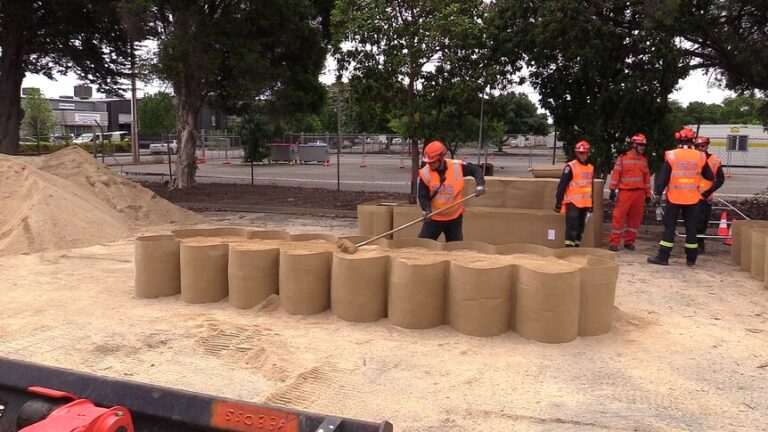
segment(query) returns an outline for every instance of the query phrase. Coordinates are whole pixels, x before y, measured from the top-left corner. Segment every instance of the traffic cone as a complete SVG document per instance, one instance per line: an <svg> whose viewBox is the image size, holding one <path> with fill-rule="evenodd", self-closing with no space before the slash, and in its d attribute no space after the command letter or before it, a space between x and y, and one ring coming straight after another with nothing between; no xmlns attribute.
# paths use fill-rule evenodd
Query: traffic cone
<svg viewBox="0 0 768 432"><path fill-rule="evenodd" d="M716 235L726 237L724 236L729 236L728 222L727 213L726 211L722 211L721 217L717 233Z"/></svg>
<svg viewBox="0 0 768 432"><path fill-rule="evenodd" d="M736 220L735 216L732 220L731 225L728 232L728 237L724 242L724 244L730 246L733 244L733 240L732 233L733 225L736 221Z"/></svg>

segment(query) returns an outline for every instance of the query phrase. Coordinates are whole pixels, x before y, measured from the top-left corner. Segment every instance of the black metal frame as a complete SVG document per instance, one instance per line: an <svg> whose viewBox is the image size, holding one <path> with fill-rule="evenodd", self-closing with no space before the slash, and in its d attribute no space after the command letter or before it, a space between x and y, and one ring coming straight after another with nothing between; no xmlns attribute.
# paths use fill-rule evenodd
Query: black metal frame
<svg viewBox="0 0 768 432"><path fill-rule="evenodd" d="M393 425L386 421L378 423L323 415L274 406L257 404L118 379L102 377L96 375L40 365L23 361L0 358L0 432L16 432L16 419L20 408L28 401L46 399L28 391L28 387L39 386L72 393L80 398L87 399L102 407L124 406L131 412L136 432L219 431L264 432L318 432L322 430L337 432L393 432ZM221 409L238 410L231 416ZM287 419L290 426L280 426ZM331 430L326 426L334 426Z"/></svg>

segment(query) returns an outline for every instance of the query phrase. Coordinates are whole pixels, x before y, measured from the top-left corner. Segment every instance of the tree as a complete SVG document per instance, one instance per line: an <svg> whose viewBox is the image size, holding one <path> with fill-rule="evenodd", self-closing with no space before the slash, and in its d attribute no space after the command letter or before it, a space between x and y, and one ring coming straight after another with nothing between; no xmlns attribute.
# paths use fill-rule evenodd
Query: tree
<svg viewBox="0 0 768 432"><path fill-rule="evenodd" d="M566 143L566 149L570 154L576 142L585 138L593 145L592 159L596 166L597 175L604 176L610 171L616 154L628 137L637 132L644 132L657 147L651 154L654 164L661 160L663 147L670 146L672 128L667 119L669 112L668 97L679 80L688 73L685 67L687 61L670 33L656 30L646 23L645 2L640 0L621 1L611 0L584 3L576 0L528 0L522 2L500 3L496 31L499 51L514 54L520 50L525 52L530 71L529 80L541 96L540 105L551 114L560 136Z"/></svg>
<svg viewBox="0 0 768 432"><path fill-rule="evenodd" d="M267 104L267 110L276 117L287 117L291 112L319 110L325 95L318 79L324 63L326 51L324 47L330 5L328 0L286 0L277 2L253 0L193 1L171 0L127 0L134 4L145 4L149 34L158 39L156 71L161 78L171 83L176 99L177 125L180 141L179 156L176 162L175 187L184 188L195 185L196 162L195 149L199 139L197 118L204 101L210 100L213 105L229 113L241 112L251 102L262 100Z"/></svg>
<svg viewBox="0 0 768 432"><path fill-rule="evenodd" d="M138 112L140 131L145 134L152 135L158 135L171 132L176 128L177 120L173 96L166 92L161 91L154 94L146 95L138 102Z"/></svg>
<svg viewBox="0 0 768 432"><path fill-rule="evenodd" d="M58 123L49 102L42 94L40 90L35 88L31 90L25 98L22 104L24 115L22 122L22 126L26 134L35 139L37 144L38 154L42 154L40 142L44 140L50 142L54 130Z"/></svg>
<svg viewBox="0 0 768 432"><path fill-rule="evenodd" d="M687 125L712 124L761 124L762 120L760 112L761 107L766 103L765 99L752 96L736 96L724 99L721 104L708 104L701 102L691 102L685 108L678 102L674 101L669 105L672 109L671 123L678 126Z"/></svg>
<svg viewBox="0 0 768 432"><path fill-rule="evenodd" d="M498 150L501 151L503 142L500 137L504 134L548 135L549 131L549 122L546 114L539 113L535 104L523 93L510 92L491 97L486 105L487 114L489 126L498 123L497 127L487 127L489 132L494 134Z"/></svg>
<svg viewBox="0 0 768 432"><path fill-rule="evenodd" d="M392 110L389 116L389 124L399 128L411 145L412 165L411 196L414 200L419 158L418 143L428 138L431 128L421 122L431 113L421 110L428 106L429 93L423 91L430 83L439 81L449 85L462 81L475 86L474 95L478 99L485 88L497 85L510 71L499 57L490 61L484 22L490 6L481 0L425 0L416 2L409 0L338 0L332 14L332 26L334 30L334 52L341 73L351 73L350 82L361 81L353 87L368 89L368 99L392 102ZM446 115L437 106L434 115Z"/></svg>
<svg viewBox="0 0 768 432"><path fill-rule="evenodd" d="M20 0L5 0L0 3L0 152L10 154L17 153L19 141L19 128L23 113L21 106L21 85L26 73L42 74L50 78L55 74L74 72L81 80L97 84L101 91L118 92L120 79L126 76L125 70L129 57L128 44L117 12L120 0L106 0L97 2L82 0L72 0L64 2L51 0L26 1Z"/></svg>

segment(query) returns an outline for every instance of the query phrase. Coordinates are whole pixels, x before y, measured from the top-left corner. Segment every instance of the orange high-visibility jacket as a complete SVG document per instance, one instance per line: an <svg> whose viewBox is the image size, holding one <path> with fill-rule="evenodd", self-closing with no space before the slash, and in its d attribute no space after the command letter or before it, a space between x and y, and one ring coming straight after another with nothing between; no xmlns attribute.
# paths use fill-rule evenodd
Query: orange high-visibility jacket
<svg viewBox="0 0 768 432"><path fill-rule="evenodd" d="M688 205L697 203L701 199L700 190L700 183L702 179L701 173L707 158L704 153L694 149L679 148L666 152L666 159L671 167L671 171L669 183L667 186L667 198L671 203L683 205Z"/></svg>
<svg viewBox="0 0 768 432"><path fill-rule="evenodd" d="M588 208L592 207L592 187L594 172L594 166L590 164L584 165L575 160L568 163L572 171L573 177L566 190L563 203L571 203L580 208Z"/></svg>
<svg viewBox="0 0 768 432"><path fill-rule="evenodd" d="M617 158L612 172L609 190L629 190L644 189L647 197L651 195L650 180L650 174L646 157L642 155L635 154L632 150L623 154Z"/></svg>
<svg viewBox="0 0 768 432"><path fill-rule="evenodd" d="M445 174L445 180L441 185L439 174L427 165L420 169L419 174L424 183L429 187L431 199L431 210L435 212L452 204L462 199L462 191L464 186L464 182L462 166L462 161L449 159L444 159L447 166ZM463 204L432 216L433 220L441 221L452 220L463 214L464 208Z"/></svg>
<svg viewBox="0 0 768 432"><path fill-rule="evenodd" d="M721 165L721 161L715 154L710 154L707 159L707 163L710 167L713 173L716 177L718 170ZM704 192L708 190L715 182L707 180L702 177L700 183L700 192ZM707 199L712 200L714 195L714 193Z"/></svg>

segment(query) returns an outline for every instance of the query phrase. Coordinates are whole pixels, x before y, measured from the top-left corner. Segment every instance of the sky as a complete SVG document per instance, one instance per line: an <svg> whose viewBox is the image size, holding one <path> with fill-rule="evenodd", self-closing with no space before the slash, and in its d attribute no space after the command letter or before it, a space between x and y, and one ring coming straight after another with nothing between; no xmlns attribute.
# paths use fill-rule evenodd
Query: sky
<svg viewBox="0 0 768 432"><path fill-rule="evenodd" d="M725 98L733 95L732 92L709 85L708 77L703 71L697 70L679 83L677 90L670 96L684 105L694 101L709 103L719 103ZM73 74L59 77L54 81L40 75L27 75L23 82L23 87L38 87L46 97L58 97L64 95L73 95L73 87L80 82ZM145 93L152 93L163 89L170 92L169 87L157 82L153 83L138 83L138 96L140 97ZM526 93L533 102L538 104L538 96L533 88L527 85L519 87L514 91ZM334 78L328 67L321 78L322 82L331 83ZM95 97L102 97L104 95L97 93L94 88Z"/></svg>

